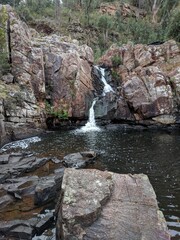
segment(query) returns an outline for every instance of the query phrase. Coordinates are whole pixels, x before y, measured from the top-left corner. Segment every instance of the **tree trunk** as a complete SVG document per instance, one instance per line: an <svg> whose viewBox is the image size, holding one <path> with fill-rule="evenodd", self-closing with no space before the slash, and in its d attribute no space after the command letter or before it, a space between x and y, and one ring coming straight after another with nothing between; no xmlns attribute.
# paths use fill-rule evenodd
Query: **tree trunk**
<svg viewBox="0 0 180 240"><path fill-rule="evenodd" d="M60 27L60 21L61 11L61 7L60 0L55 0L55 18L56 22Z"/></svg>
<svg viewBox="0 0 180 240"><path fill-rule="evenodd" d="M163 0L157 1L159 0L154 0L152 8L152 22L156 24L158 21L158 16L159 8L160 10L162 3L163 5Z"/></svg>

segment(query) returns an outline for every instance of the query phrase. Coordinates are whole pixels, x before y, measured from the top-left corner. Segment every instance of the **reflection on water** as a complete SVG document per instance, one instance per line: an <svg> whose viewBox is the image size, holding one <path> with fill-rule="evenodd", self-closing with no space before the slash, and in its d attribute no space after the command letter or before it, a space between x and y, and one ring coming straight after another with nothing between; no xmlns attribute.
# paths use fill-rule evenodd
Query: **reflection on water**
<svg viewBox="0 0 180 240"><path fill-rule="evenodd" d="M87 149L92 150L94 150L96 147L97 142L98 138L98 131L90 131L85 133L85 137L86 136L84 139L84 133L79 131L79 132L77 131L72 132L78 137L83 137L85 142L85 144L87 147Z"/></svg>
<svg viewBox="0 0 180 240"><path fill-rule="evenodd" d="M162 210L166 218L173 240L180 239L180 224L179 220L180 216L180 194L179 196L180 188L179 184L180 176L180 135L161 132L124 131L112 129L93 132L79 133L76 131L54 132L41 137L41 141L37 143L31 143L27 149L34 152L38 153L39 156L54 156L61 158L67 154L80 151L93 150L97 151L99 155L96 165L94 167L101 169L107 169L119 173L144 173L148 175L157 195L160 209Z"/></svg>

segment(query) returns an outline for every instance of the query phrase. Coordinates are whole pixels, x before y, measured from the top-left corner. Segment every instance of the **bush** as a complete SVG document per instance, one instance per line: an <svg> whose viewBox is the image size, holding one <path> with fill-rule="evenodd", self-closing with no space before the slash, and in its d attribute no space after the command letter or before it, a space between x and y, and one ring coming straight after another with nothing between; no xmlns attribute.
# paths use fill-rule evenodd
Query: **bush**
<svg viewBox="0 0 180 240"><path fill-rule="evenodd" d="M111 28L113 24L112 17L111 17L107 15L103 15L99 17L98 23L98 27L101 29L106 30Z"/></svg>
<svg viewBox="0 0 180 240"><path fill-rule="evenodd" d="M119 67L117 66L122 65L122 60L120 56L118 55L114 55L111 59L113 67Z"/></svg>
<svg viewBox="0 0 180 240"><path fill-rule="evenodd" d="M0 15L0 50L3 51L6 49L6 39L7 23L8 15L5 7L4 6L1 8Z"/></svg>
<svg viewBox="0 0 180 240"><path fill-rule="evenodd" d="M179 9L175 9L177 10L173 12L171 17L170 20L170 21L166 29L166 38L172 38L177 41L180 42L180 11Z"/></svg>
<svg viewBox="0 0 180 240"><path fill-rule="evenodd" d="M140 43L145 44L157 41L163 41L164 39L164 32L160 25L156 26L153 26L148 19L144 20L145 19L138 19L130 18L128 20L125 30L126 28L126 33L128 37L128 40L130 40L134 42L135 44Z"/></svg>
<svg viewBox="0 0 180 240"><path fill-rule="evenodd" d="M6 40L7 30L7 21L8 17L7 12L5 7L3 6L0 12L0 44L0 75L2 75L8 73L10 69L10 65L8 61L9 61L9 55L7 51L7 44Z"/></svg>
<svg viewBox="0 0 180 240"><path fill-rule="evenodd" d="M53 117L58 118L63 120L67 120L68 118L68 111L64 109L60 109L62 108L60 107L57 109L53 108L55 107L53 106L49 103L46 101L45 103L45 107L47 114L51 115Z"/></svg>
<svg viewBox="0 0 180 240"><path fill-rule="evenodd" d="M10 65L8 61L8 53L6 52L0 52L0 76L4 75L10 72Z"/></svg>

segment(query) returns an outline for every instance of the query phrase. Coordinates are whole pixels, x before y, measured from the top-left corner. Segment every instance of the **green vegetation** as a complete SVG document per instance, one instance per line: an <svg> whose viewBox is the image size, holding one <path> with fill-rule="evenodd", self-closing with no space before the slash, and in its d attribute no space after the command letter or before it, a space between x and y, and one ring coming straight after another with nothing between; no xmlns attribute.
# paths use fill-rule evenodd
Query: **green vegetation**
<svg viewBox="0 0 180 240"><path fill-rule="evenodd" d="M167 28L166 34L166 38L172 38L179 42L180 42L180 9L175 9L172 14L172 16L168 25Z"/></svg>
<svg viewBox="0 0 180 240"><path fill-rule="evenodd" d="M46 101L45 104L45 106L47 114L48 114L53 117L64 120L67 120L68 118L68 113L66 109L62 109L60 105L58 109L56 108Z"/></svg>
<svg viewBox="0 0 180 240"><path fill-rule="evenodd" d="M112 62L113 67L117 67L122 64L122 60L120 56L118 55L114 55L111 60Z"/></svg>
<svg viewBox="0 0 180 240"><path fill-rule="evenodd" d="M119 1L109 0L64 0L62 5L60 0L28 0L24 1L16 0L2 0L1 3L8 3L15 7L21 18L33 27L45 34L58 33L74 38L80 41L81 44L85 43L93 48L95 55L95 59L97 59L114 43L121 45L130 41L134 43L142 43L146 44L159 41L164 41L172 38L180 42L180 35L179 31L180 27L180 5L179 0L151 0L147 1L143 0L123 0ZM106 13L102 14L100 10L101 3L114 4L117 11L111 14ZM134 14L132 10L127 15L122 12L122 3L128 3L137 8Z"/></svg>
<svg viewBox="0 0 180 240"><path fill-rule="evenodd" d="M7 40L6 42L7 34L7 20L8 16L6 11L6 7L5 9L4 5L0 11L0 76L9 72L10 68L10 65L8 61L9 59L7 47Z"/></svg>

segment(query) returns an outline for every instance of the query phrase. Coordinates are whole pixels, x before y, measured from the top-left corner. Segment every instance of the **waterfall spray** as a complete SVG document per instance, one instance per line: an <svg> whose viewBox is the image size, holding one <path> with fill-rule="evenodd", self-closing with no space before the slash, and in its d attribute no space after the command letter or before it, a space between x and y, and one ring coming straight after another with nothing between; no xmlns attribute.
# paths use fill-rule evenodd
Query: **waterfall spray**
<svg viewBox="0 0 180 240"><path fill-rule="evenodd" d="M94 106L97 100L98 99L94 99L90 109L89 112L89 117L88 121L85 126L80 129L81 132L96 131L100 131L100 128L96 126L95 117L94 110Z"/></svg>

